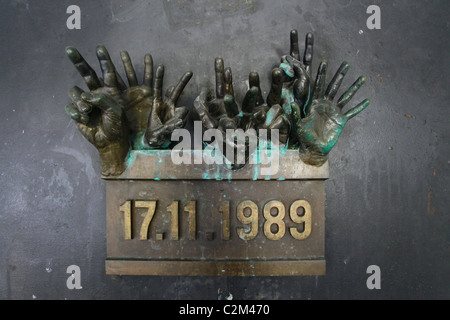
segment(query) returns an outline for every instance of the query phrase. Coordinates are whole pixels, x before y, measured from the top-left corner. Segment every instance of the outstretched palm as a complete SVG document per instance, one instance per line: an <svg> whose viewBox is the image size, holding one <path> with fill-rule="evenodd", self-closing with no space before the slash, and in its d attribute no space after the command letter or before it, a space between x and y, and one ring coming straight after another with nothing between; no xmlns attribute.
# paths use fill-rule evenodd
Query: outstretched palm
<svg viewBox="0 0 450 320"><path fill-rule="evenodd" d="M364 83L366 78L362 76L340 97L337 103L333 101L348 70L349 64L345 62L341 65L339 69L325 91L325 79L327 68L327 64L325 61L320 64L313 92L313 99L311 104L306 106L305 113L305 117L303 117L299 106L296 102L292 104L293 113L292 114L294 129L300 143L302 157L305 162L309 164L319 166L326 162L329 153L336 143L347 121L355 116L369 105L370 100L366 99L355 107L343 114L342 111L343 107L349 102Z"/></svg>

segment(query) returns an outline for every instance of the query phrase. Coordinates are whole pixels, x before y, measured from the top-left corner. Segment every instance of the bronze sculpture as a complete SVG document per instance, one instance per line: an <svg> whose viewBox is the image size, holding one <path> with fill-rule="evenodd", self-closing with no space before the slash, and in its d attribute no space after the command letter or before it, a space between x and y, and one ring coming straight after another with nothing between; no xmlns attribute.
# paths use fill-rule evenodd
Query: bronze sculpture
<svg viewBox="0 0 450 320"><path fill-rule="evenodd" d="M214 275L219 276L268 275L325 275L324 243L325 239L325 180L329 177L328 154L336 143L347 121L367 107L368 99L345 113L341 112L367 79L361 76L335 103L335 97L350 65L344 62L326 88L327 61L321 62L315 81L311 73L314 41L312 34L306 34L304 54L300 56L297 30L290 33L290 52L281 58L281 65L273 69L269 94L264 98L258 71L249 73L249 87L241 102L236 100L231 68L226 68L222 58L215 58L215 93L203 88L194 101L193 109L202 123L194 123L194 137L199 127L213 131L215 140L204 146L202 153L218 140L222 146L220 160L228 159L234 171L216 162L176 162L172 156L184 148L170 150L172 138L182 134L189 155L198 155L197 150L192 151L189 131L181 130L186 125L189 109L178 105L179 98L192 76L192 71L185 72L175 87L171 85L163 96L164 65L158 65L154 76L153 57L145 54L143 80L140 84L128 52L120 52L127 84L119 74L104 46L98 46L96 52L102 74L100 78L75 48L67 47L66 53L85 81L89 92L75 86L68 92L71 100L65 111L75 122L82 135L99 150L102 177L106 180L107 236L108 257L105 263L107 274L154 275ZM245 133L255 132L255 136L238 139L230 138L228 133L238 131ZM257 163L253 163L251 144L255 139L258 143ZM262 157L270 155L275 161L266 168ZM149 247L149 241L158 246L158 252ZM284 148L281 157L277 149Z"/></svg>
<svg viewBox="0 0 450 320"><path fill-rule="evenodd" d="M340 114L342 109L354 96L358 90L365 82L366 78L362 76L341 96L337 103L332 103L350 66L347 62L343 62L325 91L327 65L327 61L322 61L319 67L314 85L312 86L311 66L313 55L313 36L309 32L306 36L303 61L300 61L297 30L291 30L291 55L283 57L280 67L284 74L283 95L284 100L283 105L284 110L290 117L292 128L293 137L298 143L302 160L309 165L320 166L327 161L329 153L336 143L347 121L355 116L370 104L370 100L365 100L345 114Z"/></svg>
<svg viewBox="0 0 450 320"><path fill-rule="evenodd" d="M206 129L216 128L223 132L229 129L241 129L245 131L253 129L279 130L280 144L287 144L291 147L298 148L302 159L307 165L320 166L327 161L329 153L336 143L347 121L356 115L370 104L368 98L346 113L341 113L342 108L349 102L367 79L361 76L335 103L333 100L349 67L344 61L325 91L326 61L321 62L314 85L312 80L311 67L313 56L313 34L307 33L305 43L305 51L301 62L300 57L297 30L290 32L290 54L282 57L280 67L273 69L271 88L265 101L263 97L258 72L251 72L249 76L249 88L240 106L236 101L233 88L231 68L225 68L223 58L215 59L216 84L215 97L209 93L207 89L202 89L194 104L194 108ZM138 84L137 76L127 51L122 51L121 56L128 82L128 87L117 71L105 46L99 45L96 50L102 73L101 79L73 46L66 49L66 53L85 81L90 91L86 92L76 86L69 91L70 103L66 105L66 112L75 122L82 135L98 149L101 162L101 172L103 176L118 176L126 169L126 160L130 150L165 149L169 147L174 130L185 127L189 110L185 107L178 107L177 102L184 89L192 77L192 72L186 72L176 86L170 86L163 98L163 88L164 66L159 64L153 81L153 60L151 55L147 54L144 59L144 78L142 84ZM233 170L242 167L234 165Z"/></svg>
<svg viewBox="0 0 450 320"><path fill-rule="evenodd" d="M291 104L292 110L292 123L300 145L300 152L305 163L316 166L320 166L327 161L329 153L336 143L347 121L355 116L363 110L369 105L370 100L366 99L355 107L343 114L341 112L342 109L353 97L366 80L364 76L359 77L356 81L339 99L337 103L333 102L335 96L349 67L347 61L342 64L325 91L325 79L327 67L327 62L323 61L319 67L318 73L312 94L312 101L306 105L303 116L299 105L295 102Z"/></svg>
<svg viewBox="0 0 450 320"><path fill-rule="evenodd" d="M66 48L66 53L85 81L90 91L86 93L76 86L68 92L72 102L66 105L66 112L76 123L78 128L85 138L98 149L101 162L101 172L103 176L117 176L125 170L125 160L131 148L136 149L165 148L170 144L170 134L177 128L185 127L188 111L187 107L175 107L179 97L192 76L192 72L188 71L182 77L176 87L172 86L167 90L166 97L162 96L164 72L164 65L159 65L156 72L155 80L153 82L153 60L150 54L145 55L145 66L143 83L139 86L128 52L122 51L121 56L129 84L128 88L111 61L109 53L104 46L97 46L97 55L104 78L100 79L92 68L75 48L71 47Z"/></svg>
<svg viewBox="0 0 450 320"><path fill-rule="evenodd" d="M66 50L67 55L74 64L84 79L90 91L89 93L85 93L78 87L74 87L68 92L72 102L66 105L66 111L70 117L74 120L78 128L85 138L97 148L99 153L101 166L101 173L106 176L117 175L125 170L125 160L128 154L130 148L129 143L129 132L118 82L114 65L112 63L108 53L102 45L97 48L97 54L103 73L103 80L101 81L93 70L75 48L69 47Z"/></svg>
<svg viewBox="0 0 450 320"><path fill-rule="evenodd" d="M238 145L239 142L232 141L226 137L226 130L230 129L234 130L241 129L245 132L261 128L270 130L275 129L282 130L280 143L286 143L290 125L288 118L282 114L282 109L280 105L282 91L281 74L281 69L275 68L272 73L272 85L266 101L264 100L260 86L259 74L256 72L249 73L249 88L240 106L236 101L233 88L231 68L224 68L224 62L222 58L215 58L216 85L216 94L215 98L211 98L211 94L204 87L194 103L195 109L205 129L217 129L223 133L224 151L226 148L226 144L230 144L232 149L246 151L246 161L249 156L248 145ZM237 153L235 151L233 159L229 159L232 164L230 168L235 169L242 167L236 160ZM228 157L225 151L224 156Z"/></svg>

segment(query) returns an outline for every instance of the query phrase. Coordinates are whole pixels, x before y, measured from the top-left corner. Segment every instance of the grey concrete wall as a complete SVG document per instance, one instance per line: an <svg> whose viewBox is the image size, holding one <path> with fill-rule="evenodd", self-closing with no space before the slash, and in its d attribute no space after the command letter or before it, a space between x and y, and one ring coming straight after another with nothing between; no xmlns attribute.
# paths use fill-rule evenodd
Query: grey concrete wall
<svg viewBox="0 0 450 320"><path fill-rule="evenodd" d="M233 1L203 0L187 1L99 0L51 1L1 0L0 5L0 109L1 150L0 155L0 299L217 299L219 290L228 290L236 299L450 299L449 198L449 50L449 1L314 0L308 1ZM314 72L322 59L328 59L330 74L345 60L352 64L343 85L348 86L361 74L369 79L355 99L355 103L369 97L373 102L365 111L349 122L330 157L330 178L326 184L326 243L327 275L322 277L258 278L113 277L105 275L105 182L100 179L97 152L81 135L64 111L68 89L74 85L85 87L83 81L63 52L68 44L77 47L98 71L94 48L100 43L106 46L119 67L119 50L128 49L141 78L144 54L150 52L156 62L166 64L166 84L175 82L184 71L191 69L195 74L180 100L189 107L203 85L214 80L214 57L221 55L232 69L238 98L244 94L250 70L260 71L263 89L269 90L270 70L289 49L289 30L297 28L301 37L311 30L315 35ZM68 30L66 8L72 4L80 6L82 14L81 30ZM68 290L66 268L74 264L81 267L82 290ZM368 30L366 9L372 3L381 7L381 30ZM367 290L368 265L378 265L381 269L381 290Z"/></svg>

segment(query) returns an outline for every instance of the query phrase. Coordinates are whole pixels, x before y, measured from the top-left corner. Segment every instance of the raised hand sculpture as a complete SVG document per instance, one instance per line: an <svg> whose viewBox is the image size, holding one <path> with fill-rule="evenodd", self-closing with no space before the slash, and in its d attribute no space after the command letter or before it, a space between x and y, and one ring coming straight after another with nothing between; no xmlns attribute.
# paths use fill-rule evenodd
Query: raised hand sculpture
<svg viewBox="0 0 450 320"><path fill-rule="evenodd" d="M282 71L278 68L274 68L272 72L271 88L265 102L261 92L259 75L256 71L249 74L249 89L244 98L242 105L242 110L249 120L246 123L247 127L258 129L264 129L268 130L267 139L270 139L271 130L278 129L279 141L276 142L283 145L288 142L290 127L289 119L285 114L280 104L282 103Z"/></svg>
<svg viewBox="0 0 450 320"><path fill-rule="evenodd" d="M145 57L144 79L142 85L138 85L136 74L127 51L122 51L121 56L129 84L128 88L117 71L105 46L99 45L96 50L102 73L103 78L99 78L93 69L75 48L71 47L66 48L66 53L85 81L90 91L86 92L75 86L69 92L71 101L66 107L66 112L76 123L82 135L98 149L100 157L102 175L106 176L119 175L126 169L125 161L130 149L166 148L170 143L170 136L172 131L185 125L188 109L184 107L177 108L176 104L179 97L192 76L192 72L186 72L181 79L176 87L170 87L164 99L162 95L162 88L164 73L164 66L160 65L157 70L155 80L153 84L153 59L148 53Z"/></svg>
<svg viewBox="0 0 450 320"><path fill-rule="evenodd" d="M238 128L241 117L239 106L235 102L233 85L232 82L232 73L230 68L224 69L224 62L222 58L215 58L215 64L216 82L215 97L213 98L211 93L205 88L202 89L200 94L194 102L194 107L200 118L205 129L209 129L218 128L222 130Z"/></svg>
<svg viewBox="0 0 450 320"><path fill-rule="evenodd" d="M249 88L241 104L237 104L234 93L231 68L225 68L223 58L216 58L215 63L216 84L214 96L204 88L194 102L194 108L200 118L205 129L217 129L222 132L225 150L227 145L235 149L248 150L247 141L241 146L234 140L228 141L226 133L228 129L241 129L245 132L252 130L266 129L268 134L265 138L270 139L272 130L278 130L279 143L299 146L303 161L311 165L319 166L327 161L329 153L337 141L347 121L356 115L369 105L369 100L364 101L346 113L341 113L342 109L353 97L366 80L361 76L337 102L333 102L335 96L349 67L347 63L343 63L325 91L326 62L321 62L314 85L312 81L311 69L314 42L313 35L308 33L305 40L305 51L301 59L297 31L293 29L290 34L290 54L283 57L279 68L273 69L271 88L267 98L263 98L258 72L252 72L249 76ZM154 76L152 55L146 54L144 60L144 72L142 84L139 85L135 71L128 52L122 50L121 57L128 83L127 86L117 71L106 48L100 44L96 51L102 74L101 79L76 49L70 46L66 50L67 55L86 82L89 91L85 92L76 86L69 91L70 103L66 105L66 112L75 122L82 135L99 150L102 176L120 175L126 168L126 160L130 149L164 149L170 145L173 131L185 126L188 113L187 107L177 107L179 98L192 76L192 71L185 72L175 87L171 85L164 96L163 91L164 65L159 65Z"/></svg>
<svg viewBox="0 0 450 320"><path fill-rule="evenodd" d="M186 107L176 107L177 102L184 89L192 77L192 72L188 71L181 78L176 87L172 86L167 90L165 98L162 94L163 89L164 65L159 65L156 71L155 79L153 82L153 59L151 55L147 54L144 59L144 77L142 85L138 85L136 73L127 51L121 51L121 57L123 62L129 85L128 89L124 91L123 96L126 105L127 115L133 135L133 149L166 149L171 142L170 138L172 133L175 129L185 127L188 110Z"/></svg>
<svg viewBox="0 0 450 320"><path fill-rule="evenodd" d="M70 103L66 105L66 112L75 122L79 130L87 140L97 148L100 156L101 174L105 176L117 175L121 173L125 170L125 160L129 152L130 147L129 138L129 130L124 110L124 104L121 98L121 94L124 87L119 84L115 68L111 61L109 54L103 46L97 47L97 56L99 60L103 76L103 80L99 79L94 71L74 47L69 47L65 50L69 58L77 68L90 90L88 93L76 86L69 90Z"/></svg>
<svg viewBox="0 0 450 320"><path fill-rule="evenodd" d="M363 76L359 77L353 85L335 102L334 99L348 70L349 66L347 62L343 62L325 91L325 81L328 62L324 61L320 64L313 91L311 103L306 106L304 118L300 107L296 102L292 103L292 121L294 130L300 143L300 152L305 163L316 166L321 166L327 161L329 153L336 143L347 121L357 115L370 104L370 100L367 99L345 113L342 113L342 109L347 105L367 79Z"/></svg>
<svg viewBox="0 0 450 320"><path fill-rule="evenodd" d="M260 86L259 76L257 72L251 72L249 76L249 89L245 96L241 105L237 104L235 99L232 78L232 73L231 68L225 68L223 58L216 58L215 63L216 83L215 98L210 94L206 88L202 89L200 94L194 102L195 109L200 118L205 129L218 129L223 133L224 151L226 144L231 144L233 148L240 150L245 150L246 146L240 146L226 139L226 129L241 129L245 132L252 129L277 129L281 131L280 136L283 139L282 144L286 142L290 124L288 118L284 116L280 105L282 90L282 76L281 71L277 68L273 70L272 77L272 87L265 103ZM235 159L228 159L233 163L232 168L235 169L242 167L238 164L234 163Z"/></svg>
<svg viewBox="0 0 450 320"><path fill-rule="evenodd" d="M283 108L287 114L291 114L291 103L297 102L302 110L310 101L312 86L311 66L313 58L314 39L312 33L308 33L305 38L305 48L303 58L301 62L298 40L298 34L297 30L292 30L290 34L290 55L286 55L281 58L282 62L280 68L283 72L283 85L282 104Z"/></svg>
<svg viewBox="0 0 450 320"><path fill-rule="evenodd" d="M333 100L349 67L348 63L344 62L339 69L325 91L325 81L327 66L326 60L322 62L319 68L315 83L312 83L311 67L313 55L313 34L307 33L305 41L305 50L302 61L299 54L298 35L297 30L292 30L290 36L291 47L289 55L283 56L280 68L283 72L283 86L282 103L284 112L290 116L293 130L292 135L299 146L302 159L305 163L316 166L321 166L327 161L329 153L336 143L347 121L356 115L369 105L370 101L367 99L345 114L340 111L350 101L365 81L366 77L360 77L335 104Z"/></svg>

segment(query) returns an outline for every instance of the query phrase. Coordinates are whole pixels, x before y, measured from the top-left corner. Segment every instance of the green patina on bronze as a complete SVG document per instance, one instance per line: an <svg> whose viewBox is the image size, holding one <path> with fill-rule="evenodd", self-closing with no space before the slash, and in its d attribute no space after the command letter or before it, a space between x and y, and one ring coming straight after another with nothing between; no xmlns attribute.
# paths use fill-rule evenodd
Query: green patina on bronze
<svg viewBox="0 0 450 320"><path fill-rule="evenodd" d="M290 55L284 56L279 67L272 70L271 92L263 98L258 72L249 73L249 89L241 103L236 102L231 68L225 68L223 58L215 58L215 97L211 98L207 90L203 88L194 103L194 110L202 121L203 129L219 129L224 135L227 129L257 130L268 129L268 140L272 130L278 130L281 144L287 149L298 147L302 161L313 166L320 166L327 161L329 153L335 145L347 121L367 107L371 101L367 99L345 113L341 111L351 100L367 79L361 76L335 103L334 99L350 66L345 61L325 89L327 62L321 62L314 84L312 79L311 70L313 55L313 34L306 34L304 56L300 57L297 30L292 30L290 36L291 42ZM96 51L103 77L99 78L94 70L74 47L66 47L66 54L84 79L89 91L85 92L76 86L69 90L70 101L65 109L85 138L96 147L99 152L102 176L119 176L134 160L130 155L130 150L152 150L156 152L170 147L173 130L185 127L189 108L177 106L178 99L193 75L191 71L186 72L175 86L170 86L163 96L164 65L159 65L154 73L152 56L148 53L144 58L143 82L139 84L129 55L125 50L120 53L128 84L121 77L105 47L99 44ZM217 169L215 173L205 172L203 178L221 180L225 177L232 177L232 171L223 172ZM246 162L250 157L247 144L239 145L234 141L234 147L247 150ZM259 167L255 164L255 177L259 176ZM231 164L231 169L238 169L244 166Z"/></svg>
<svg viewBox="0 0 450 320"><path fill-rule="evenodd" d="M294 111L292 114L292 121L294 130L299 142L302 159L305 163L312 165L319 166L327 161L329 153L335 145L347 121L355 116L363 110L370 104L370 100L367 99L345 113L341 111L350 101L359 89L366 82L366 77L362 76L358 78L348 90L337 101L334 101L336 95L348 70L349 66L347 62L342 63L335 75L326 88L325 79L327 68L327 62L323 60L319 68L314 87L313 96L310 104L305 107L306 112L304 116L301 114L299 105L294 102L291 106Z"/></svg>
<svg viewBox="0 0 450 320"><path fill-rule="evenodd" d="M144 77L141 85L138 84L136 74L129 55L126 51L121 51L121 57L128 82L127 86L113 64L109 54L104 46L99 45L96 50L102 73L102 81L97 75L93 68L89 65L76 48L66 47L66 54L84 79L90 92L86 92L75 86L69 91L70 103L66 105L66 112L76 123L81 133L98 149L101 163L101 172L103 176L115 176L121 174L126 168L128 160L128 154L130 150L160 149L169 148L171 134L175 129L185 127L188 108L176 106L179 97L192 76L192 72L186 72L182 77L177 85L169 88L165 96L162 95L164 72L164 66L159 64L153 81L153 59L149 53L144 57Z"/></svg>

